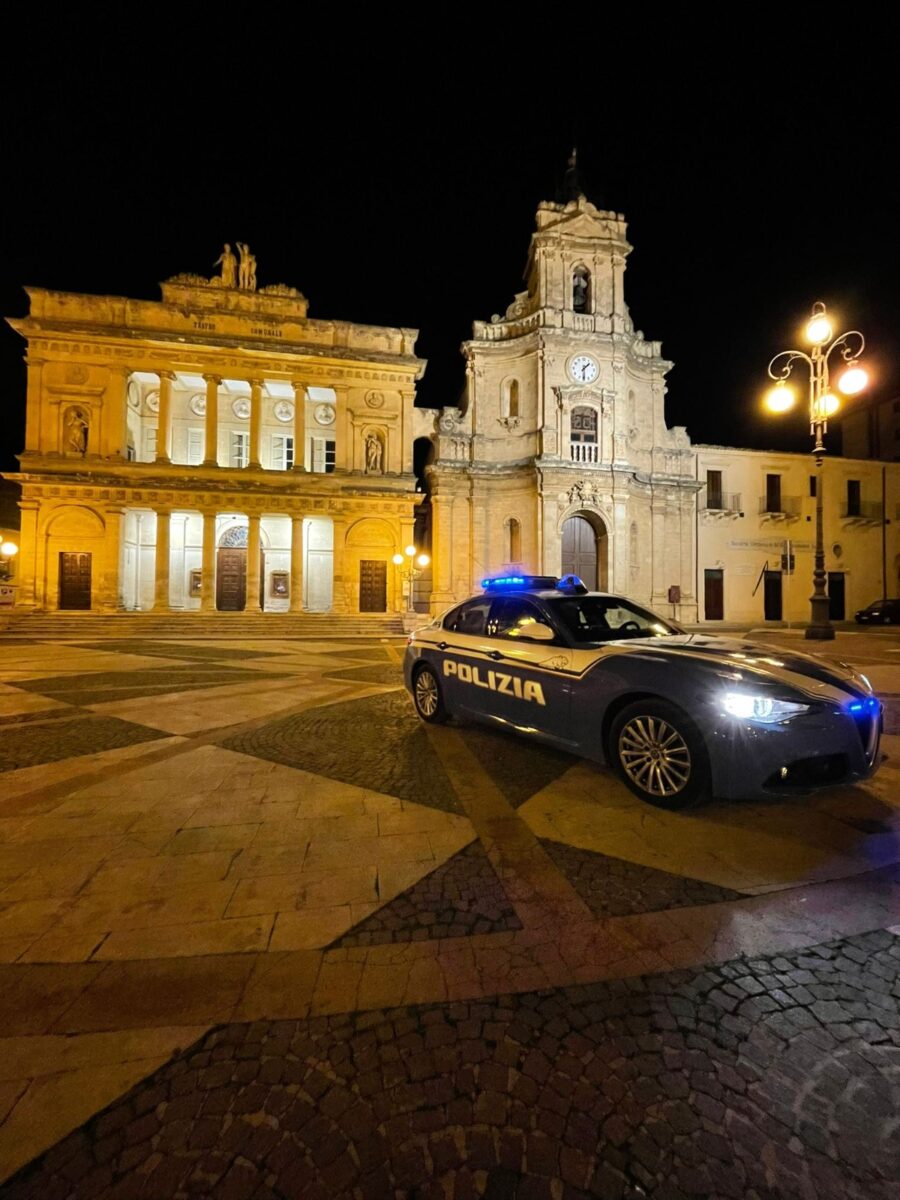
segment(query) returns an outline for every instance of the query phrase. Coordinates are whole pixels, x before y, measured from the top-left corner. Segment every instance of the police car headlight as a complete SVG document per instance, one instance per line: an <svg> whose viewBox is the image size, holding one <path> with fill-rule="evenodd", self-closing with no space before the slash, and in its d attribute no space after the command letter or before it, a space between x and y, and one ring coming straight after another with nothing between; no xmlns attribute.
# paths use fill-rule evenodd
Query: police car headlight
<svg viewBox="0 0 900 1200"><path fill-rule="evenodd" d="M724 698L724 709L730 715L736 718L765 724L776 723L790 719L809 710L810 705L775 699L768 696L729 691Z"/></svg>

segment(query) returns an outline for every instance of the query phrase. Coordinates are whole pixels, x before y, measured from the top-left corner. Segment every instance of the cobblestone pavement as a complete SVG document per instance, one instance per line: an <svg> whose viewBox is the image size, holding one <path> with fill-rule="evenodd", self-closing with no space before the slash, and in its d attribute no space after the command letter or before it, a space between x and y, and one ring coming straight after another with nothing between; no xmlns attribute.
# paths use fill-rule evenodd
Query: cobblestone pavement
<svg viewBox="0 0 900 1200"><path fill-rule="evenodd" d="M456 937L523 928L480 842L473 842L431 873L333 943L334 947L349 947Z"/></svg>
<svg viewBox="0 0 900 1200"><path fill-rule="evenodd" d="M718 968L445 1005L428 1005L302 1021L261 1021L221 1026L64 1141L6 1186L9 1200L207 1196L277 1200L500 1197L564 1200L700 1197L740 1200L887 1200L900 1182L900 1144L894 1135L900 1094L900 940L884 931L811 948L803 953L727 963Z"/></svg>
<svg viewBox="0 0 900 1200"><path fill-rule="evenodd" d="M159 732L117 718L94 715L77 716L40 722L34 721L0 728L0 773L25 767L67 759L76 755L95 753L157 739L162 736Z"/></svg>
<svg viewBox="0 0 900 1200"><path fill-rule="evenodd" d="M402 642L155 638L77 643L8 639L0 672L0 1106L0 1181L43 1153L2 1195L149 1197L466 1197L725 1197L881 1200L890 1193L896 1143L897 940L900 923L900 737L885 737L888 762L867 784L779 802L706 805L682 814L646 807L605 769L485 727L420 725L401 686ZM882 693L900 692L900 638L841 635L828 652L862 666Z"/></svg>
<svg viewBox="0 0 900 1200"><path fill-rule="evenodd" d="M740 899L740 892L631 863L588 850L584 850L542 838L541 844L554 863L571 883L596 916L620 915L657 911Z"/></svg>

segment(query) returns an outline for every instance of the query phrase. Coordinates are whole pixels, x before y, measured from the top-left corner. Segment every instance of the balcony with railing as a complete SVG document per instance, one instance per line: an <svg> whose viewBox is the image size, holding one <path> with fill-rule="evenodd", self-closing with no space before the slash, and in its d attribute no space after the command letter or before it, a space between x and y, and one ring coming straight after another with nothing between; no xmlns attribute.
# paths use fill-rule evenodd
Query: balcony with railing
<svg viewBox="0 0 900 1200"><path fill-rule="evenodd" d="M723 519L741 515L741 493L729 493L707 489L705 497L701 503L701 512L711 519Z"/></svg>
<svg viewBox="0 0 900 1200"><path fill-rule="evenodd" d="M875 525L881 524L884 519L884 507L881 502L860 500L855 502L845 501L841 508L841 519L849 524L860 525L870 524Z"/></svg>
<svg viewBox="0 0 900 1200"><path fill-rule="evenodd" d="M571 461L579 463L591 464L595 464L599 462L599 443L577 442L570 443L570 453Z"/></svg>
<svg viewBox="0 0 900 1200"><path fill-rule="evenodd" d="M801 502L799 497L793 496L784 496L778 497L764 496L759 498L759 513L761 520L780 522L799 520L801 513Z"/></svg>

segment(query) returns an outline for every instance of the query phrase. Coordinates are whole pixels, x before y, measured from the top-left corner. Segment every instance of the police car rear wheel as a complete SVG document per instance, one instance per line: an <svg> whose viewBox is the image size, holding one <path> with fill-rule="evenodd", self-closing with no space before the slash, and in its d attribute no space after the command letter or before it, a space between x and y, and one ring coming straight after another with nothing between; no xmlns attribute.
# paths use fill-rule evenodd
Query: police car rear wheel
<svg viewBox="0 0 900 1200"><path fill-rule="evenodd" d="M416 710L422 720L432 723L443 723L449 718L444 706L438 679L429 667L423 666L416 674L413 686L413 697Z"/></svg>
<svg viewBox="0 0 900 1200"><path fill-rule="evenodd" d="M610 759L625 783L640 798L659 807L678 810L707 797L710 778L708 758L702 737L686 713L665 701L639 701L622 710L613 723L610 739Z"/></svg>

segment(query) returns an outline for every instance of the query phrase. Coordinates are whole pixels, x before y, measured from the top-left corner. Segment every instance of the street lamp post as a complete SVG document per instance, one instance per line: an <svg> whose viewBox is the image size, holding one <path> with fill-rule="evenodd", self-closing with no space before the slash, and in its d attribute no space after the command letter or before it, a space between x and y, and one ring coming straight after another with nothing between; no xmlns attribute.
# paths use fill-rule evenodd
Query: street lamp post
<svg viewBox="0 0 900 1200"><path fill-rule="evenodd" d="M407 545L404 554L397 553L393 555L392 561L400 570L401 577L406 585L407 595L406 613L410 614L414 613L414 601L413 588L414 582L431 560L428 555L420 551L413 545Z"/></svg>
<svg viewBox="0 0 900 1200"><path fill-rule="evenodd" d="M808 395L810 431L814 439L813 453L817 467L816 486L816 539L810 621L804 636L812 640L830 640L834 638L834 629L830 621L826 581L823 524L823 461L826 450L823 438L827 431L828 418L837 412L841 401L829 388L829 358L838 349L846 368L838 381L838 389L846 395L853 395L863 390L868 381L859 359L865 347L863 335L854 329L835 336L824 303L816 302L806 328L806 337L812 348L810 352L793 349L780 352L769 362L768 375L777 382L766 398L767 406L772 413L785 413L793 407L796 398L786 383L796 365L803 363L808 371Z"/></svg>
<svg viewBox="0 0 900 1200"><path fill-rule="evenodd" d="M19 548L16 543L9 541L3 541L0 545L0 579L4 580L9 580L12 576L12 561L18 552Z"/></svg>

